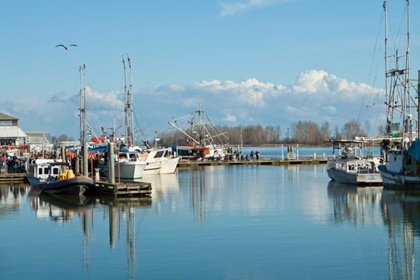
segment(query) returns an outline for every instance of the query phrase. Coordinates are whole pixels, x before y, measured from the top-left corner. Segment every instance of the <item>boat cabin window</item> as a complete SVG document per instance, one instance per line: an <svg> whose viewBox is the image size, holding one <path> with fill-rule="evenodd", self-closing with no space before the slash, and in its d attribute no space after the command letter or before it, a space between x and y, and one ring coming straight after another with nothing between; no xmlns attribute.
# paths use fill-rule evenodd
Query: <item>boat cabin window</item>
<svg viewBox="0 0 420 280"><path fill-rule="evenodd" d="M52 171L52 175L59 175L59 168L53 168Z"/></svg>
<svg viewBox="0 0 420 280"><path fill-rule="evenodd" d="M136 154L129 154L130 159L132 160L136 160Z"/></svg>
<svg viewBox="0 0 420 280"><path fill-rule="evenodd" d="M163 157L163 156L165 152L166 151L159 151L155 154L154 158L159 158Z"/></svg>

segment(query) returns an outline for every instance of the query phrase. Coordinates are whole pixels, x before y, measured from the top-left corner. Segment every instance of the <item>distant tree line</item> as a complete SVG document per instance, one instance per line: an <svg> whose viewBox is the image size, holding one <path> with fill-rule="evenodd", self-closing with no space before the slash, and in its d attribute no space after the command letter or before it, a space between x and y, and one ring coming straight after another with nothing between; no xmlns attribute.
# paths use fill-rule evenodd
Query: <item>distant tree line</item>
<svg viewBox="0 0 420 280"><path fill-rule="evenodd" d="M318 124L312 121L300 121L296 123L292 123L283 134L280 125L275 126L271 125L264 127L260 125L253 125L229 127L225 126L217 126L215 127L223 133L223 138L218 141L219 137L215 140L216 144L228 143L234 145L242 144L248 146L255 146L267 144L270 145L283 143L288 144L323 145L327 140L334 139L353 139L357 136L362 137L366 137L371 130L371 126L368 121L363 125L358 121L352 120L344 124L342 128L335 127L333 132L328 122ZM165 132L160 135L160 144L165 146L176 145L187 145L187 137L181 132L177 130L175 131ZM377 129L380 133L385 129L381 126Z"/></svg>
<svg viewBox="0 0 420 280"><path fill-rule="evenodd" d="M65 134L63 134L59 136L58 137L54 136L51 137L52 143L60 143L62 141L75 141L75 139L74 138L69 136Z"/></svg>
<svg viewBox="0 0 420 280"><path fill-rule="evenodd" d="M246 146L272 145L281 144L324 145L326 140L335 139L353 139L357 136L366 138L371 130L371 126L369 122L365 122L363 126L359 121L354 120L350 120L340 128L336 127L332 130L329 123L325 122L318 124L312 121L300 121L293 123L283 132L279 124L275 126L271 125L264 127L260 125L234 126L236 127L220 126L213 128L207 128L212 136L220 135L212 138L216 144L223 144L240 145L241 143ZM181 145L187 145L188 138L181 131L175 130L161 133L159 144L164 146ZM53 135L52 139L53 143L64 141L74 141L74 138L64 134L57 137ZM378 135L385 135L385 126L380 125L378 128ZM186 131L190 136L192 132ZM213 132L216 128L217 132Z"/></svg>

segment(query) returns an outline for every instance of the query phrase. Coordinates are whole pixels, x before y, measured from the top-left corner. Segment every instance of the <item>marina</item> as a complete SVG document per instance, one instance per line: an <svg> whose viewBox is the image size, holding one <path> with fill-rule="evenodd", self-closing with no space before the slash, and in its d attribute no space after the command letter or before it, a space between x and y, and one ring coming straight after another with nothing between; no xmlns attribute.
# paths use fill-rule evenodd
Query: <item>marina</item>
<svg viewBox="0 0 420 280"><path fill-rule="evenodd" d="M56 278L59 273L61 279L227 279L415 279L408 276L417 274L420 267L420 250L419 229L416 222L420 217L416 210L420 197L417 193L391 191L379 187L361 187L339 184L328 179L325 165L288 165L274 166L242 165L238 166L201 166L195 169L179 169L177 173L158 176L145 176L144 180L150 181L153 187L150 196L143 197L83 196L70 200L62 196L33 196L28 186L12 184L0 186L0 247L2 254L0 279ZM36 257L42 252L44 264L40 265ZM70 271L62 273L63 266L72 267ZM22 242L10 242L10 236ZM25 262L25 269L17 269ZM50 273L44 274L47 266ZM31 234L26 234L29 226Z"/></svg>

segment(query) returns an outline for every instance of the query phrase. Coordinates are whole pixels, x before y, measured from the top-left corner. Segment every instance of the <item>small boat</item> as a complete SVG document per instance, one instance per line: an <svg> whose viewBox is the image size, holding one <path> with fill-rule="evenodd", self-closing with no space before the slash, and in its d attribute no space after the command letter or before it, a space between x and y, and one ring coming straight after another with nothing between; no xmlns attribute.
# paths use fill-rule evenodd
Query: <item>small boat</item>
<svg viewBox="0 0 420 280"><path fill-rule="evenodd" d="M77 195L81 195L90 187L94 186L95 182L92 178L85 176L75 176L73 170L69 168L69 164L65 162L47 159L40 159L30 164L28 175L27 177L32 187L46 193L56 194Z"/></svg>
<svg viewBox="0 0 420 280"><path fill-rule="evenodd" d="M342 154L327 161L327 173L330 178L336 182L346 184L369 185L382 184L382 179L378 170L378 166L380 162L380 158L370 157L363 157L362 153L364 140L333 140L333 153L334 155L341 150ZM355 155L357 150L360 150L360 156Z"/></svg>

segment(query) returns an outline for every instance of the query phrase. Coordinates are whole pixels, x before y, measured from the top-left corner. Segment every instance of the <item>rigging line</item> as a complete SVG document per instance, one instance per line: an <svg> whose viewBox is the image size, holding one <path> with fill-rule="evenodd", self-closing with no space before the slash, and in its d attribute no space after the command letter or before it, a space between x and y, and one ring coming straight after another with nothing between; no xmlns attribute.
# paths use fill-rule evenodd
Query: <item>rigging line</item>
<svg viewBox="0 0 420 280"><path fill-rule="evenodd" d="M378 29L376 37L375 44L373 51L372 58L370 66L368 75L368 79L367 84L369 84L372 71L374 62L375 61L374 57L375 58L378 47L378 42L382 42L383 41L379 39L380 37L380 35L383 29L382 25L384 20L385 15L385 11L382 11L382 12ZM380 43L379 43L380 45L382 44Z"/></svg>
<svg viewBox="0 0 420 280"><path fill-rule="evenodd" d="M398 50L401 46L402 42L405 42L405 36L404 29L406 20L407 8L405 7L402 12L402 16L398 17L400 18L400 23L396 34L394 38L394 50ZM392 35L392 24L389 28ZM402 37L399 39L397 38ZM399 44L398 42L399 40Z"/></svg>

